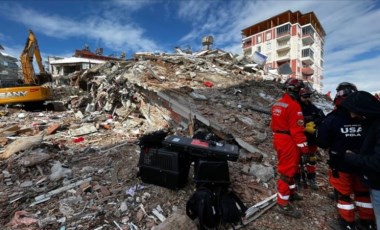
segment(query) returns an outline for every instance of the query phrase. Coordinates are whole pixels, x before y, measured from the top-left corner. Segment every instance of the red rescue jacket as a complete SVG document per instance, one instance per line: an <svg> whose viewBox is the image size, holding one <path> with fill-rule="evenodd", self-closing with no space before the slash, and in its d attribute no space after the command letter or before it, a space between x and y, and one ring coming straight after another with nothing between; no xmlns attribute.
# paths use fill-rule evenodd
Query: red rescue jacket
<svg viewBox="0 0 380 230"><path fill-rule="evenodd" d="M275 133L283 133L288 132L295 144L300 148L302 153L307 153L308 149L307 148L307 144L306 137L304 133L304 119L300 104L288 94L286 92L282 98L277 101L272 107L272 111L271 113L272 117L271 124L272 131Z"/></svg>

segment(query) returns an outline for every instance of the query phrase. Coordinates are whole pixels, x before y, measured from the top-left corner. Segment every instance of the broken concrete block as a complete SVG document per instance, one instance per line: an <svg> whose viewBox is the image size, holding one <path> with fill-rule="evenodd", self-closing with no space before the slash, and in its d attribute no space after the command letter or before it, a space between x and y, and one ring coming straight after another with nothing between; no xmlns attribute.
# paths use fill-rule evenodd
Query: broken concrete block
<svg viewBox="0 0 380 230"><path fill-rule="evenodd" d="M152 229L156 230L196 230L198 229L194 221L191 220L187 215L179 213L174 213L167 218L162 223Z"/></svg>
<svg viewBox="0 0 380 230"><path fill-rule="evenodd" d="M72 174L72 170L66 167L62 167L62 164L58 161L56 161L52 167L51 170L52 172L49 178L52 181L57 181L65 177L70 177Z"/></svg>
<svg viewBox="0 0 380 230"><path fill-rule="evenodd" d="M50 159L51 156L48 154L43 152L33 151L33 153L31 153L26 156L25 156L18 160L18 163L21 165L28 167L34 166L42 163L45 162ZM40 149L38 150L42 151L44 150Z"/></svg>
<svg viewBox="0 0 380 230"><path fill-rule="evenodd" d="M193 92L192 92L189 94L193 99L198 100L207 100L207 97L203 95Z"/></svg>
<svg viewBox="0 0 380 230"><path fill-rule="evenodd" d="M75 117L81 119L84 117L83 113L80 111L79 111L75 113Z"/></svg>
<svg viewBox="0 0 380 230"><path fill-rule="evenodd" d="M30 226L34 224L38 223L38 219L30 217L31 216L32 216L31 214L25 211L16 211L14 215L14 216L8 224L7 222L7 226L12 228L13 229L17 229L21 227L22 226Z"/></svg>
<svg viewBox="0 0 380 230"><path fill-rule="evenodd" d="M29 181L25 181L19 185L21 186L19 187L26 188L24 187L29 187L33 185L33 182L28 180Z"/></svg>
<svg viewBox="0 0 380 230"><path fill-rule="evenodd" d="M0 146L5 146L8 142L8 138L4 137L0 137Z"/></svg>
<svg viewBox="0 0 380 230"><path fill-rule="evenodd" d="M1 133L6 132L14 132L20 129L21 128L17 125L14 125L10 126L2 130L1 129Z"/></svg>
<svg viewBox="0 0 380 230"><path fill-rule="evenodd" d="M12 154L17 153L21 151L26 150L38 145L42 142L44 134L43 134L41 135L40 135L29 137L22 138L18 139L10 144L9 144L5 150L1 156L0 154L0 160L9 158Z"/></svg>
<svg viewBox="0 0 380 230"><path fill-rule="evenodd" d="M98 131L94 125L92 124L88 124L86 125L85 125L75 130L70 130L69 133L73 136L80 136L96 132Z"/></svg>
<svg viewBox="0 0 380 230"><path fill-rule="evenodd" d="M98 125L100 126L100 127L104 129L108 130L112 129L112 126L108 124L104 123Z"/></svg>
<svg viewBox="0 0 380 230"><path fill-rule="evenodd" d="M52 134L60 128L60 124L56 123L54 123L48 127L46 133L46 135L48 135Z"/></svg>
<svg viewBox="0 0 380 230"><path fill-rule="evenodd" d="M100 187L100 191L104 197L109 196L111 193L110 192L106 187L102 186Z"/></svg>
<svg viewBox="0 0 380 230"><path fill-rule="evenodd" d="M84 182L86 183L82 183L80 186L81 191L84 192L89 192L90 191L92 187L90 183L91 182Z"/></svg>
<svg viewBox="0 0 380 230"><path fill-rule="evenodd" d="M258 164L252 164L250 170L250 174L254 175L257 178L264 182L268 182L270 179L274 178L274 171L273 167L266 167L262 165Z"/></svg>

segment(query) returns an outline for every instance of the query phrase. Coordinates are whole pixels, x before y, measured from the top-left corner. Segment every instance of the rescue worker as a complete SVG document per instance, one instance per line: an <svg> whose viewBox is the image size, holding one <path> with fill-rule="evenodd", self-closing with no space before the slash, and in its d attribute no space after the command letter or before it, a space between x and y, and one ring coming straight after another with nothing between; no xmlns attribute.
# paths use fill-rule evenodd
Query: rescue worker
<svg viewBox="0 0 380 230"><path fill-rule="evenodd" d="M371 200L376 218L376 225L380 227L380 146L380 101L375 98L374 96L367 92L363 91L359 91L354 93L353 93L342 102L342 106L348 110L352 117L357 117L363 120L363 140L362 145L358 154L353 154L352 151L346 152L345 159L345 163L357 169L362 180L370 189ZM367 227L367 229L376 229L375 225L371 218L370 220L363 220L359 224Z"/></svg>
<svg viewBox="0 0 380 230"><path fill-rule="evenodd" d="M300 103L305 123L305 136L306 136L309 148L309 154L302 157L307 159L301 160L300 173L296 174L296 181L300 182L301 179L305 181L302 182L307 184L304 185L309 187L314 190L318 190L318 186L316 182L316 163L317 159L316 155L318 148L316 144L315 137L316 126L318 126L321 122L325 116L322 110L320 109L311 102L311 98L312 92L310 88L306 87L300 90ZM302 175L305 173L307 175Z"/></svg>
<svg viewBox="0 0 380 230"><path fill-rule="evenodd" d="M348 165L344 163L344 155L347 150L355 151L359 150L362 143L362 127L360 119L351 118L350 113L340 105L348 95L358 90L354 84L346 82L341 82L336 89L337 91L334 101L336 109L327 115L326 117L318 127L316 136L318 146L322 148L328 148L329 154L329 183L333 186L336 196L339 219L331 223L330 227L333 229L356 229L355 218L355 205L361 221L369 221L374 219L374 215L370 199L368 187L363 184L358 176L354 174Z"/></svg>
<svg viewBox="0 0 380 230"><path fill-rule="evenodd" d="M299 91L304 85L302 81L294 78L288 78L284 85L285 94L272 106L271 115L271 128L273 132L273 144L277 154L278 161L277 168L279 175L277 186L278 191L277 196L278 211L283 214L297 218L301 218L301 212L288 202L290 201L297 200L301 200L302 196L298 195L295 190L296 188L294 177L298 169L299 162L302 154L307 154L309 151L306 138L304 132L304 119L299 102Z"/></svg>

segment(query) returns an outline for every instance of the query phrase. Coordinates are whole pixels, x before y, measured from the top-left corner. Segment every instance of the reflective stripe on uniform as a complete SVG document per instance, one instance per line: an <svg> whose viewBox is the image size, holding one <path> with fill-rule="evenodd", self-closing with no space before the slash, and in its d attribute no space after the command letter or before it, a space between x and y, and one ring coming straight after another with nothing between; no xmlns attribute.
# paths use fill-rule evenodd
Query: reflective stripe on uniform
<svg viewBox="0 0 380 230"><path fill-rule="evenodd" d="M295 189L296 187L296 185L294 183L293 185L289 185L289 189Z"/></svg>
<svg viewBox="0 0 380 230"><path fill-rule="evenodd" d="M337 206L339 209L348 210L353 210L355 208L353 204L339 204L338 202Z"/></svg>
<svg viewBox="0 0 380 230"><path fill-rule="evenodd" d="M373 207L372 203L364 202L355 201L356 206L364 208L372 209Z"/></svg>
<svg viewBox="0 0 380 230"><path fill-rule="evenodd" d="M286 108L288 107L288 104L283 102L277 102L273 105L276 106L277 105L278 106Z"/></svg>
<svg viewBox="0 0 380 230"><path fill-rule="evenodd" d="M279 193L277 193L279 197L283 200L288 200L290 196L288 195L282 195Z"/></svg>
<svg viewBox="0 0 380 230"><path fill-rule="evenodd" d="M298 144L296 145L300 148L306 147L307 146L307 142L305 142L303 143Z"/></svg>

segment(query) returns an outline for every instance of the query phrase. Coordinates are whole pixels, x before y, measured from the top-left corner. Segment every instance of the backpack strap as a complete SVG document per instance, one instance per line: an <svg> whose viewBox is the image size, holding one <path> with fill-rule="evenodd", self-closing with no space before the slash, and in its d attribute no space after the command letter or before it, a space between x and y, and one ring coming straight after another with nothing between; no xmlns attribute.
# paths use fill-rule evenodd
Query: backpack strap
<svg viewBox="0 0 380 230"><path fill-rule="evenodd" d="M189 216L193 221L196 217L196 213L194 213L194 207L195 205L194 198L195 200L194 193L187 202L186 205L186 212L187 216Z"/></svg>
<svg viewBox="0 0 380 230"><path fill-rule="evenodd" d="M204 209L205 205L204 200L201 200L201 202L199 206L198 207L198 217L200 225L201 230L205 229L204 228L204 222L203 217Z"/></svg>
<svg viewBox="0 0 380 230"><path fill-rule="evenodd" d="M241 200L234 192L230 191L230 194L229 194L236 202L239 206L243 214L244 213L247 211L247 208Z"/></svg>
<svg viewBox="0 0 380 230"><path fill-rule="evenodd" d="M198 208L197 212L200 225L201 230L205 229L204 224L204 216L205 204L205 200L203 199L202 198L198 206L196 207ZM205 193L209 193L206 195L212 195L212 191L205 187L201 187L197 189L197 191L201 191Z"/></svg>

